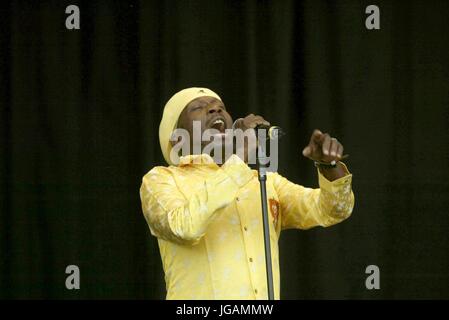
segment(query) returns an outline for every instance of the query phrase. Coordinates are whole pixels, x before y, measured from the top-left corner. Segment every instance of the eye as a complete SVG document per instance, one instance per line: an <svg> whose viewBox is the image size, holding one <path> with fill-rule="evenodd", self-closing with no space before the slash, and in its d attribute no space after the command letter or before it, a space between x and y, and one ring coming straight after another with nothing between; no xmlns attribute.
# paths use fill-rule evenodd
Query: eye
<svg viewBox="0 0 449 320"><path fill-rule="evenodd" d="M200 105L196 105L191 108L190 107L190 111L196 111L200 110L205 106L201 104Z"/></svg>

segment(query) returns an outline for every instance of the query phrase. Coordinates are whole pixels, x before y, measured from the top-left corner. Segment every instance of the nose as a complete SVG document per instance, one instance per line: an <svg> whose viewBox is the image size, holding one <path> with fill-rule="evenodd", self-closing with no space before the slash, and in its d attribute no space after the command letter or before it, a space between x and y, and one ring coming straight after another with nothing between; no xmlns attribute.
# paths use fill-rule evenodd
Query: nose
<svg viewBox="0 0 449 320"><path fill-rule="evenodd" d="M216 104L213 104L209 106L208 113L211 114L216 113L220 113L222 112L222 108L221 106Z"/></svg>

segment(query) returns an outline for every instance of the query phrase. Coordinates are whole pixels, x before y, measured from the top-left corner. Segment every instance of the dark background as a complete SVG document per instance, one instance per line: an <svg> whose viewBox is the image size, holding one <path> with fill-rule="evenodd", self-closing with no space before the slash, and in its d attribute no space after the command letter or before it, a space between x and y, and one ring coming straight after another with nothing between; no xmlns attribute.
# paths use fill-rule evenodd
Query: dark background
<svg viewBox="0 0 449 320"><path fill-rule="evenodd" d="M289 134L282 140L279 172L293 181L308 186L317 186L316 172L311 162L300 155L314 127L340 138L351 158L346 162L354 176L355 207L351 218L338 226L301 231L286 230L280 239L282 299L325 298L350 299L449 298L449 86L449 1L204 1L15 1L1 6L0 30L0 298L33 298L98 299L111 298L164 299L165 287L156 238L152 237L141 212L139 190L142 176L154 166L164 164L158 142L158 127L164 103L180 88L205 85L220 94L234 118L254 112L283 127ZM81 290L65 289L65 267L73 263L81 268ZM81 30L65 29L65 7L71 3L80 6ZM381 30L365 29L365 9L370 3L380 6ZM380 266L381 290L365 289L365 267L371 264Z"/></svg>

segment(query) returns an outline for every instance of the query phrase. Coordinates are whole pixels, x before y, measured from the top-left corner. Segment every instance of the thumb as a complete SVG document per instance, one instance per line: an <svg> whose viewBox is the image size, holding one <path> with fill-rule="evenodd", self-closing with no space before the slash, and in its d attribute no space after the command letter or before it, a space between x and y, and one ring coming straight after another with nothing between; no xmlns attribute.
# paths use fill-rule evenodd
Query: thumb
<svg viewBox="0 0 449 320"><path fill-rule="evenodd" d="M311 152L311 150L310 146L306 146L303 150L303 155L307 157L308 156L310 156Z"/></svg>

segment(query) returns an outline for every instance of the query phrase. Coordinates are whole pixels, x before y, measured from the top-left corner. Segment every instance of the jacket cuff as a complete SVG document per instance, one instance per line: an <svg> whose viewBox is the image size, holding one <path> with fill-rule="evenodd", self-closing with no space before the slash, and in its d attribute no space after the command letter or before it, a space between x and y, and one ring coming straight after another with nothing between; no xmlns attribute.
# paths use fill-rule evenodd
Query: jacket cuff
<svg viewBox="0 0 449 320"><path fill-rule="evenodd" d="M326 177L324 177L319 170L320 169L317 169L318 175L319 185L321 189L326 189L324 190L332 191L340 188L347 185L351 185L352 181L352 175L349 171L346 166L343 162L339 162L343 167L343 168L346 173L346 175L333 181L329 181Z"/></svg>

